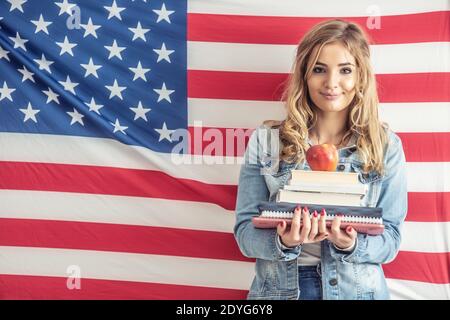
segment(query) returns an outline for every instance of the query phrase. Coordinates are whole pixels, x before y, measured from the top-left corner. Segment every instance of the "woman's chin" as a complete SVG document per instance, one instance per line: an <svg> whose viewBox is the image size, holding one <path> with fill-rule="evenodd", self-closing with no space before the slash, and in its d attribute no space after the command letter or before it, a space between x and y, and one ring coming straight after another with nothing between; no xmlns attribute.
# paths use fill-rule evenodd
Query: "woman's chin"
<svg viewBox="0 0 450 320"><path fill-rule="evenodd" d="M321 101L321 103L320 104L316 104L322 111L329 112L338 112L344 110L348 105L342 103L342 101Z"/></svg>

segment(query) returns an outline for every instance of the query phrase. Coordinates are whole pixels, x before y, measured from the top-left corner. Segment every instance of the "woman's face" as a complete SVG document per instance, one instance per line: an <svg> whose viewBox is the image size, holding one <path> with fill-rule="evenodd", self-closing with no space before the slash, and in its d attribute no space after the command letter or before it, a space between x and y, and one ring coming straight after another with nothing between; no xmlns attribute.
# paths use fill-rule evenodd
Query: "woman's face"
<svg viewBox="0 0 450 320"><path fill-rule="evenodd" d="M344 110L349 106L355 95L356 76L355 59L345 47L339 43L332 43L324 46L321 51L316 64L313 67L312 73L307 81L308 91L313 103L324 112L338 112ZM315 52L313 51L312 57Z"/></svg>

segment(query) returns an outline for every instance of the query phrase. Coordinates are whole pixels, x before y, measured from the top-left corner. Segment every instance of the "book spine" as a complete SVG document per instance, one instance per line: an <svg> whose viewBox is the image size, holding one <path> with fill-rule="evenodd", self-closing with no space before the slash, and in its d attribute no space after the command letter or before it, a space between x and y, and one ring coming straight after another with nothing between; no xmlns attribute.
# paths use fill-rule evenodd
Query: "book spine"
<svg viewBox="0 0 450 320"><path fill-rule="evenodd" d="M330 193L351 194L355 194L364 195L366 192L366 188L364 185L358 186L353 186L355 185L349 186L329 186L325 185L303 184L295 184L289 183L283 187L283 190L298 191L311 192Z"/></svg>
<svg viewBox="0 0 450 320"><path fill-rule="evenodd" d="M358 174L354 173L340 172L311 171L302 170L291 170L291 180L294 184L296 182L300 183L311 182L329 184L333 185L348 184L355 184L359 183Z"/></svg>

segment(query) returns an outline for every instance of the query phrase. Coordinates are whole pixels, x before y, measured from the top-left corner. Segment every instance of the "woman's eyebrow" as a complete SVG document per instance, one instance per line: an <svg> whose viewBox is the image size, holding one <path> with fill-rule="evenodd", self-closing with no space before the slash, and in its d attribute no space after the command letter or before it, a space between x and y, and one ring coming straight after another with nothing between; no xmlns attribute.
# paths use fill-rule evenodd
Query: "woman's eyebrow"
<svg viewBox="0 0 450 320"><path fill-rule="evenodd" d="M350 65L354 66L355 65L349 62L344 62L346 63L341 63L337 65L339 66L343 66ZM317 63L316 61L316 65L320 65L327 66L327 64L323 63L318 61Z"/></svg>

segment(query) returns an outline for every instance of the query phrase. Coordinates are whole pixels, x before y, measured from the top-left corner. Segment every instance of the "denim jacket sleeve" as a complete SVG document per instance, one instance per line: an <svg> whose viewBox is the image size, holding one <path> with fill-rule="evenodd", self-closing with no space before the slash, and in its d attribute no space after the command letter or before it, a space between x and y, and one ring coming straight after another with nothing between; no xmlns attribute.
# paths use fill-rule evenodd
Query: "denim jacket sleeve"
<svg viewBox="0 0 450 320"><path fill-rule="evenodd" d="M243 255L247 257L268 260L292 260L297 258L300 253L300 247L282 250L277 239L277 234L276 229L258 229L254 227L251 221L252 216L257 215L258 211L257 206L260 201L268 201L269 197L269 192L266 185L262 169L261 159L263 150L259 132L260 132L261 126L252 133L248 143L240 173L238 188L236 208L236 219L234 229L234 236Z"/></svg>
<svg viewBox="0 0 450 320"><path fill-rule="evenodd" d="M405 157L401 141L397 135L389 130L390 141L385 156L385 174L381 181L381 188L379 197L376 206L383 208L383 220L385 227L383 234L376 236L370 236L363 234L358 234L355 249L349 253L342 252L331 246L331 254L343 262L358 263L372 263L381 264L388 263L395 259L400 247L401 239L401 228L407 213L407 197L406 164Z"/></svg>

